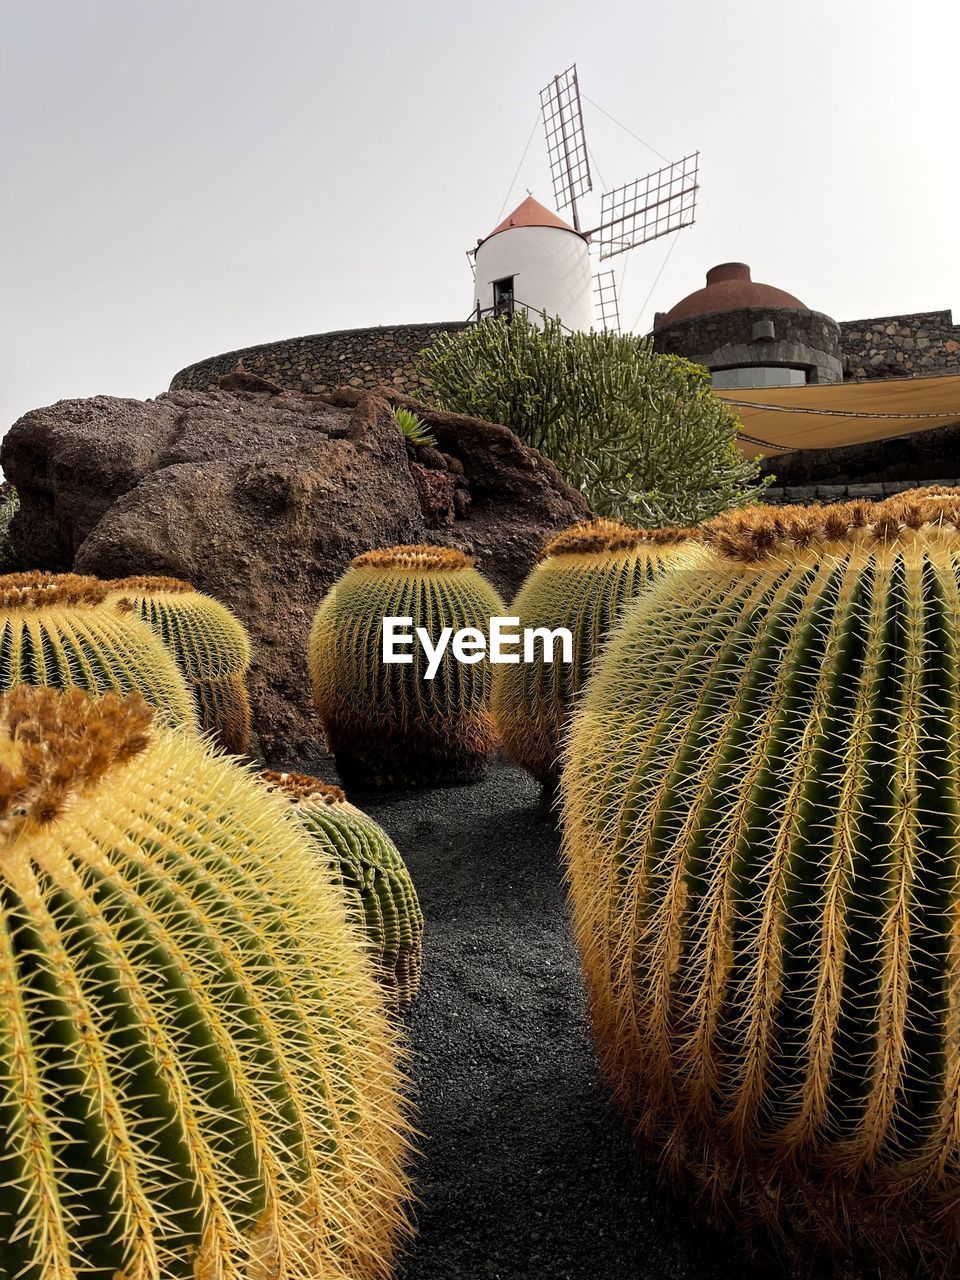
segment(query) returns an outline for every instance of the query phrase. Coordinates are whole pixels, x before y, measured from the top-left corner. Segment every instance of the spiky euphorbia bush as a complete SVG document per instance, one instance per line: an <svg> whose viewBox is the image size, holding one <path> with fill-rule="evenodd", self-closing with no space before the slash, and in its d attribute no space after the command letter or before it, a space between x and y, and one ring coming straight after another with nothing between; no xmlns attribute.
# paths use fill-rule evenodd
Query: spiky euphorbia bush
<svg viewBox="0 0 960 1280"><path fill-rule="evenodd" d="M563 663L557 651L552 662L545 662L543 646L535 648L536 662L497 665L493 678L492 710L504 747L513 760L528 771L550 792L560 774L559 757L570 710L609 634L639 593L655 581L667 565L678 562L680 550L690 543L691 531L678 529L638 530L614 520L599 519L574 525L548 542L509 610L520 619L520 627L567 628L573 638L573 662Z"/></svg>
<svg viewBox="0 0 960 1280"><path fill-rule="evenodd" d="M715 552L705 566L668 575L640 601L589 684L572 732L563 787L572 903L603 1069L640 1135L662 1159L698 1180L709 1202L727 1209L738 1226L758 1223L826 1248L878 1256L886 1274L958 1273L960 1181L960 553L960 503L948 498L796 511L761 509L705 527Z"/></svg>
<svg viewBox="0 0 960 1280"><path fill-rule="evenodd" d="M246 678L250 663L250 642L244 626L226 606L183 581L167 577L136 576L110 581L111 601L129 600L138 614L170 650L193 692L201 729L212 734L223 748L240 755L250 748L251 713Z"/></svg>
<svg viewBox="0 0 960 1280"><path fill-rule="evenodd" d="M282 802L239 768L181 730L151 729L149 711L137 695L90 700L78 691L19 689L0 699L0 1272L4 1280L121 1280L369 1280L387 1276L401 1218L407 1128L398 1101L397 1051L379 993L336 889L318 868L307 839Z"/></svg>
<svg viewBox="0 0 960 1280"><path fill-rule="evenodd" d="M384 830L366 814L348 802L342 790L306 775L265 771L260 776L266 784L287 797L323 861L345 893L351 917L363 931L382 980L399 1012L404 1012L415 997L421 982L424 918L411 876L396 846Z"/></svg>
<svg viewBox="0 0 960 1280"><path fill-rule="evenodd" d="M479 781L498 742L490 713L491 667L486 656L474 664L460 663L447 646L433 680L426 679L427 660L419 643L403 651L413 657L409 664L387 664L382 661L382 633L384 616L409 617L436 643L443 628L474 628L487 636L490 616L504 614L504 604L496 591L473 567L473 562L459 551L423 544L370 551L358 556L326 596L315 618L310 636L309 662L318 709L343 781L380 785L441 785Z"/></svg>
<svg viewBox="0 0 960 1280"><path fill-rule="evenodd" d="M20 573L0 577L0 690L23 684L60 688L77 687L94 696L109 692L139 692L166 722L197 724L188 687L169 653L130 608L103 608L111 588L94 577L69 574Z"/></svg>

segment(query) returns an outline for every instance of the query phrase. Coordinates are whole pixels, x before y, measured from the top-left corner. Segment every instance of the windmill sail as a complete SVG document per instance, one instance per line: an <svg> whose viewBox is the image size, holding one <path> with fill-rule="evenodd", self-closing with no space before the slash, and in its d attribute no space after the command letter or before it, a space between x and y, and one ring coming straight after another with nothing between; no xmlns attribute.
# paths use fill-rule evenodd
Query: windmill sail
<svg viewBox="0 0 960 1280"><path fill-rule="evenodd" d="M575 64L556 77L540 93L541 108L544 124L549 163L557 209L571 208L575 229L580 230L576 199L593 189L583 123L582 109L576 69Z"/></svg>
<svg viewBox="0 0 960 1280"><path fill-rule="evenodd" d="M699 151L630 183L603 194L601 198L601 223L593 234L599 236L600 260L606 259L694 223L698 182Z"/></svg>
<svg viewBox="0 0 960 1280"><path fill-rule="evenodd" d="M595 309L600 321L601 327L606 331L619 334L621 330L615 271L611 269L596 273L593 278L594 282L593 294Z"/></svg>

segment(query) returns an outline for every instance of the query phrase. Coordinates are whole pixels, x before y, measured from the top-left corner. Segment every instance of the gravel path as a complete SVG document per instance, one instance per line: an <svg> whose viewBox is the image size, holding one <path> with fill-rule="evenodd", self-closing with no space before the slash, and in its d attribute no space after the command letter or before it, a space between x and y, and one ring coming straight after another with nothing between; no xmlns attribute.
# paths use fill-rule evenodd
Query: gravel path
<svg viewBox="0 0 960 1280"><path fill-rule="evenodd" d="M525 774L500 764L481 786L386 794L352 791L350 797L390 832L411 868L426 918L424 985L411 1017L412 1069L418 1090L421 1155L416 1176L418 1234L397 1280L733 1280L744 1276L744 1266L730 1243L691 1223L683 1207L658 1193L653 1176L633 1164L627 1132L606 1100L596 1074L575 953L567 923L556 833L536 817L537 788ZM334 780L330 762L310 762L305 768Z"/></svg>

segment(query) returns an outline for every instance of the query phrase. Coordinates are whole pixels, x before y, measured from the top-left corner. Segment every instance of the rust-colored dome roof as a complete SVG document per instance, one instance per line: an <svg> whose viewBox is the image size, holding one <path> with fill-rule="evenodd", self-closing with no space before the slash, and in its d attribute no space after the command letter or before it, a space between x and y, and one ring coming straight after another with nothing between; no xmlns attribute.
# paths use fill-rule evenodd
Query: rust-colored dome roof
<svg viewBox="0 0 960 1280"><path fill-rule="evenodd" d="M806 310L805 304L791 294L769 285L752 281L749 266L742 263L725 263L714 267L707 272L705 287L695 291L681 300L667 314L657 314L653 329L659 330L680 321L709 313L750 307L795 308Z"/></svg>

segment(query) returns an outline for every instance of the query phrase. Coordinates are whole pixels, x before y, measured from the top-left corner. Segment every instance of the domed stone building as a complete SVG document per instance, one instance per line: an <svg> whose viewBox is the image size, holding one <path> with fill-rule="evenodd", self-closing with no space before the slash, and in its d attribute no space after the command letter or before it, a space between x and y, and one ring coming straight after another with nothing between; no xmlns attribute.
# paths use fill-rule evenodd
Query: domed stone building
<svg viewBox="0 0 960 1280"><path fill-rule="evenodd" d="M716 388L747 388L841 382L843 378L840 326L831 317L811 309L790 293L770 285L752 281L749 265L734 262L717 265L707 272L706 285L685 297L667 312L656 314L652 335L655 351L683 356L708 368Z"/></svg>

